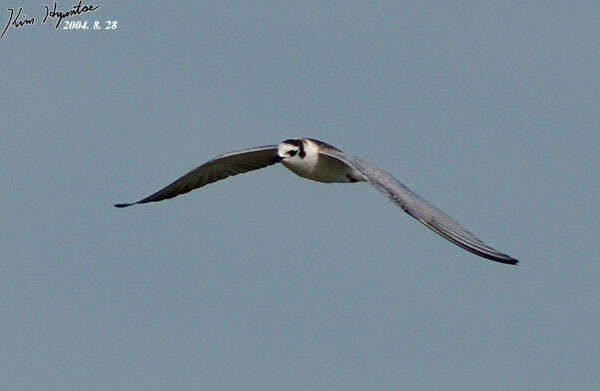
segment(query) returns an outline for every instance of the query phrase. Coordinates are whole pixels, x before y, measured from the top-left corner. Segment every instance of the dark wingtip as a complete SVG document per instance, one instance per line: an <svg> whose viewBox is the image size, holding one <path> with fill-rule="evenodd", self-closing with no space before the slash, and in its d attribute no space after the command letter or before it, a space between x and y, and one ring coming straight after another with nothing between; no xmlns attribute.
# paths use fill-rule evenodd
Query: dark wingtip
<svg viewBox="0 0 600 391"><path fill-rule="evenodd" d="M119 208L123 208L131 206L135 204L136 203L117 203L119 204L114 204L115 207Z"/></svg>
<svg viewBox="0 0 600 391"><path fill-rule="evenodd" d="M499 259L494 259L499 262L511 265L517 265L519 262L520 261L511 257L507 258Z"/></svg>

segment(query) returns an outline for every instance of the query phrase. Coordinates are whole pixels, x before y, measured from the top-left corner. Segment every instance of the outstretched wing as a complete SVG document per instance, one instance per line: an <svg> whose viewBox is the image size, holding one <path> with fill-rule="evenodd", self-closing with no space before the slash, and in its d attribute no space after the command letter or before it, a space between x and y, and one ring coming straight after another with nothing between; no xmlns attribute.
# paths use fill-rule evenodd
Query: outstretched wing
<svg viewBox="0 0 600 391"><path fill-rule="evenodd" d="M363 175L366 181L383 193L406 212L446 239L468 251L485 258L495 261L508 264L517 264L518 260L511 257L490 247L439 209L429 203L389 174L362 159L348 155L341 151L329 150L320 152L325 155L339 160L352 167Z"/></svg>
<svg viewBox="0 0 600 391"><path fill-rule="evenodd" d="M139 201L132 203L127 203L115 204L117 208L127 207L132 205L158 201L169 199L192 190L228 177L269 166L275 163L273 159L277 151L277 146L273 145L268 145L225 154L211 160L198 167L184 175L166 187Z"/></svg>

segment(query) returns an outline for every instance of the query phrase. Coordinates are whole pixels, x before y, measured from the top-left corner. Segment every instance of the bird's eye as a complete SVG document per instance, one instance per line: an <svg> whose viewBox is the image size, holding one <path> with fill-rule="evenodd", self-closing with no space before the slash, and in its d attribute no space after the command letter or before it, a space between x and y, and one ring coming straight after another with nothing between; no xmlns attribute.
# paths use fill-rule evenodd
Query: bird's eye
<svg viewBox="0 0 600 391"><path fill-rule="evenodd" d="M291 156L295 156L297 153L297 151L295 150L291 150L287 153Z"/></svg>

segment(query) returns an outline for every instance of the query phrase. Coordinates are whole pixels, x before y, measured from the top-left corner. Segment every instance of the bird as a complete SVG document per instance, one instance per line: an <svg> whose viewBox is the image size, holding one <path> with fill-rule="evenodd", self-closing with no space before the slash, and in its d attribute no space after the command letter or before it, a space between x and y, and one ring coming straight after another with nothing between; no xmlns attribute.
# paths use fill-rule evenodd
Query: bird
<svg viewBox="0 0 600 391"><path fill-rule="evenodd" d="M277 145L265 145L223 154L195 168L160 190L136 202L114 204L118 208L122 208L169 199L231 176L259 169L280 163L297 175L310 180L326 183L348 183L367 182L382 193L411 216L444 238L464 249L483 258L506 264L517 265L518 260L487 245L480 239L439 209L418 195L391 175L359 157L350 155L331 145L313 138L295 138L285 140Z"/></svg>

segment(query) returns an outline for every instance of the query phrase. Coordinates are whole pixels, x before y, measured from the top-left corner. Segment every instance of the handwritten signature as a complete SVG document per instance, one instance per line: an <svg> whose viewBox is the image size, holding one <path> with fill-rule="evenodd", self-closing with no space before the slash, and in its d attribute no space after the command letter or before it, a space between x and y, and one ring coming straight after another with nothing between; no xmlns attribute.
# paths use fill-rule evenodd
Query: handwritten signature
<svg viewBox="0 0 600 391"><path fill-rule="evenodd" d="M95 6L92 4L82 6L82 0L80 1L70 9L65 11L57 11L57 2L55 2L52 10L46 5L42 6L45 8L45 15L41 23L46 23L48 17L53 18L57 18L56 28L58 28L61 21L65 18L96 10L100 7L99 5ZM9 27L20 28L29 25L35 24L35 18L27 18L23 12L23 8L21 6L17 12L16 16L14 15L15 11L13 8L8 8L9 14L9 19L0 37L3 38Z"/></svg>

